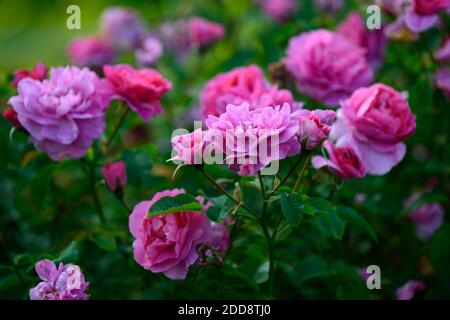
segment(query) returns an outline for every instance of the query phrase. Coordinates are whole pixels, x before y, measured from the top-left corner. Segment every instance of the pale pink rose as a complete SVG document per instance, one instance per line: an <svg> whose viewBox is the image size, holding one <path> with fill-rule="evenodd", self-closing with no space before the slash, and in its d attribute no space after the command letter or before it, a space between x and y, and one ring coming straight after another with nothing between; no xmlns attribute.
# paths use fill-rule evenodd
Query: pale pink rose
<svg viewBox="0 0 450 320"><path fill-rule="evenodd" d="M168 92L171 88L172 84L157 71L151 68L139 69L135 69L128 65L122 64L113 66L105 65L103 68L105 77L110 83L114 98L125 101L131 109L139 114L143 120L147 120L164 111L161 107L160 100L164 94Z"/></svg>
<svg viewBox="0 0 450 320"><path fill-rule="evenodd" d="M441 47L436 54L436 59L441 62L450 62L450 38L448 38Z"/></svg>
<svg viewBox="0 0 450 320"><path fill-rule="evenodd" d="M215 42L221 39L224 35L224 29L221 24L212 22L200 17L192 17L187 21L187 25L189 36L190 43L203 47Z"/></svg>
<svg viewBox="0 0 450 320"><path fill-rule="evenodd" d="M156 273L163 272L169 279L185 279L187 275L189 267L195 263L199 256L197 248L200 245L208 242L211 238L211 223L202 212L185 211L165 214L148 218L148 213L154 203L163 197L172 197L185 192L181 189L174 189L156 193L150 201L143 201L136 205L129 218L129 228L135 239L133 245L134 257L137 263L146 269Z"/></svg>
<svg viewBox="0 0 450 320"><path fill-rule="evenodd" d="M436 86L440 89L449 97L450 97L450 68L446 68L442 67L444 68L439 69L436 74Z"/></svg>
<svg viewBox="0 0 450 320"><path fill-rule="evenodd" d="M260 0L260 4L266 15L268 16L278 23L282 23L286 21L294 15L298 8L297 0Z"/></svg>
<svg viewBox="0 0 450 320"><path fill-rule="evenodd" d="M294 155L299 153L301 148L297 137L297 133L299 129L298 119L295 114L291 114L291 107L287 103L282 106L259 108L252 111L247 102L237 106L230 104L226 107L226 112L222 114L218 117L210 115L206 121L206 125L216 138L218 135L222 143L220 150L226 159L230 169L237 172L240 176L256 175L259 170L267 166L274 160L280 160ZM218 144L215 144L216 150Z"/></svg>
<svg viewBox="0 0 450 320"><path fill-rule="evenodd" d="M110 64L114 62L116 55L114 48L105 40L96 36L88 36L90 37L77 38L73 39L70 43L68 47L68 53L70 58L73 63L79 66L84 67L95 67L102 66L105 64Z"/></svg>
<svg viewBox="0 0 450 320"><path fill-rule="evenodd" d="M402 94L390 87L382 84L375 84L369 87L356 90L350 98L342 102L337 114L338 120L333 126L330 136L337 141L336 146L351 146L361 160L366 166L368 173L379 175L385 174L403 158L406 151L403 141L414 134L416 126L415 117L412 113L407 101Z"/></svg>
<svg viewBox="0 0 450 320"><path fill-rule="evenodd" d="M200 101L203 119L206 119L209 115L218 116L224 112L228 104L238 105L245 102L249 103L250 109L253 110L257 108L270 106L274 107L286 103L293 104L294 100L291 91L278 88L269 84L264 77L261 69L255 65L251 65L247 67L239 67L227 72L219 74L207 82L200 94Z"/></svg>
<svg viewBox="0 0 450 320"><path fill-rule="evenodd" d="M175 160L183 162L186 165L200 164L203 163L203 158L208 147L212 146L209 140L209 136L207 131L203 131L200 129L195 129L192 133L181 135L175 136L171 141L173 149L177 154L169 160Z"/></svg>
<svg viewBox="0 0 450 320"><path fill-rule="evenodd" d="M299 125L299 129L298 136L301 143L305 145L306 149L311 150L315 148L328 138L330 132L332 127L331 126L335 119L335 111L331 110L321 110L319 109L310 111L310 110L303 109L296 112L296 116L298 113Z"/></svg>
<svg viewBox="0 0 450 320"><path fill-rule="evenodd" d="M366 57L372 68L376 69L382 65L386 49L387 41L383 28L372 30L367 29L364 19L358 13L352 12L347 17L337 28L337 32L343 35L355 44L366 50Z"/></svg>
<svg viewBox="0 0 450 320"><path fill-rule="evenodd" d="M289 41L285 63L287 69L296 80L298 89L301 93L318 100L329 106L334 106L338 104L340 100L347 98L357 89L369 85L373 79L373 73L366 59L366 50L359 47L342 35L323 29L319 29L312 31L303 33L293 38Z"/></svg>
<svg viewBox="0 0 450 320"><path fill-rule="evenodd" d="M100 171L106 182L109 188L114 191L118 188L124 187L127 183L126 167L124 161L115 162L109 163L103 167L102 167Z"/></svg>
<svg viewBox="0 0 450 320"><path fill-rule="evenodd" d="M430 204L425 204L419 207L412 210L408 215L408 219L412 221L415 225L417 235L420 239L425 241L430 239L436 231L443 224L444 218L444 208L438 203L432 203Z"/></svg>
<svg viewBox="0 0 450 320"><path fill-rule="evenodd" d="M35 270L39 277L42 281L35 287L29 290L30 300L86 300L90 297L86 292L89 287L89 283L85 281L84 276L78 265L60 263L57 269L55 262L45 259L37 262L35 266Z"/></svg>
<svg viewBox="0 0 450 320"><path fill-rule="evenodd" d="M38 62L32 70L20 69L15 70L13 73L14 78L11 84L13 88L17 88L18 83L23 79L26 78L31 78L37 80L44 80L47 76L47 68L42 62Z"/></svg>
<svg viewBox="0 0 450 320"><path fill-rule="evenodd" d="M410 280L401 287L396 290L396 296L397 300L412 300L417 292L419 291L423 291L426 289L426 285L424 282L415 280Z"/></svg>
<svg viewBox="0 0 450 320"><path fill-rule="evenodd" d="M141 48L136 49L135 54L136 59L138 64L142 66L150 66L156 63L156 62L161 56L163 52L163 45L161 41L156 37L150 36L143 40Z"/></svg>
<svg viewBox="0 0 450 320"><path fill-rule="evenodd" d="M105 112L110 100L110 93L106 82L102 80L93 72L86 68L81 69L73 67L60 67L51 69L49 79L40 81L29 78L22 79L18 85L18 95L10 98L9 103L17 113L19 122L31 136L33 142L37 148L45 152L55 161L59 161L66 157L73 158L80 158L84 156L94 140L100 137L103 133L105 125Z"/></svg>
<svg viewBox="0 0 450 320"><path fill-rule="evenodd" d="M367 172L365 166L351 147L335 147L331 141L327 141L324 146L328 154L328 158L321 156L314 156L312 159L312 164L314 168L319 169L326 166L330 172L336 175L345 180L352 178L363 178Z"/></svg>

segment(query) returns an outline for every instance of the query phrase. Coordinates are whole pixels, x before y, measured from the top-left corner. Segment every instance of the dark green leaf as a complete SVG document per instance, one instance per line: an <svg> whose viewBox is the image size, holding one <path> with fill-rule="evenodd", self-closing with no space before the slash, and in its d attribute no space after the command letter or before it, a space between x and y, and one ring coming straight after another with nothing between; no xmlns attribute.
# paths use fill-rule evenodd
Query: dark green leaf
<svg viewBox="0 0 450 320"><path fill-rule="evenodd" d="M79 252L78 246L76 242L74 240L69 246L65 248L55 260L55 262L59 263L60 262L69 263L73 263L77 261L78 260Z"/></svg>
<svg viewBox="0 0 450 320"><path fill-rule="evenodd" d="M356 226L360 228L371 236L376 243L377 241L377 237L373 229L369 224L357 211L352 208L348 207L338 207L337 212L340 218L342 219L349 224L352 225Z"/></svg>
<svg viewBox="0 0 450 320"><path fill-rule="evenodd" d="M192 196L187 194L180 194L173 197L163 197L153 204L148 214L148 218L149 217L176 212L185 211L200 211L202 208L201 204Z"/></svg>
<svg viewBox="0 0 450 320"><path fill-rule="evenodd" d="M114 235L110 232L103 230L99 231L98 231L91 234L91 240L95 243L96 243L99 248L104 250L107 251L115 251L116 249L116 240Z"/></svg>
<svg viewBox="0 0 450 320"><path fill-rule="evenodd" d="M301 223L303 215L305 211L304 206L305 208L305 203L301 196L296 193L289 194L283 193L280 199L282 212L288 223L296 227Z"/></svg>

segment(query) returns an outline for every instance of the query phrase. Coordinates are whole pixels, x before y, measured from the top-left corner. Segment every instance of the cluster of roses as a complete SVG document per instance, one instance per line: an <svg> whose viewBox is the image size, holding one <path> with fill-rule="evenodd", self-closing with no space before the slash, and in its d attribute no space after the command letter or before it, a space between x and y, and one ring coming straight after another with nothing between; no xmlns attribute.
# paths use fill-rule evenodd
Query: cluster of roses
<svg viewBox="0 0 450 320"><path fill-rule="evenodd" d="M110 7L105 10L101 16L99 26L99 31L97 35L76 38L71 41L68 47L68 53L73 63L79 66L97 69L106 64L113 64L123 52L134 52L135 59L138 65L144 67L154 65L161 56L165 47L170 50L177 56L184 56L191 47L204 47L222 38L225 32L221 25L199 17L194 17L173 22L166 22L157 30L150 30L138 12L132 9L121 7Z"/></svg>

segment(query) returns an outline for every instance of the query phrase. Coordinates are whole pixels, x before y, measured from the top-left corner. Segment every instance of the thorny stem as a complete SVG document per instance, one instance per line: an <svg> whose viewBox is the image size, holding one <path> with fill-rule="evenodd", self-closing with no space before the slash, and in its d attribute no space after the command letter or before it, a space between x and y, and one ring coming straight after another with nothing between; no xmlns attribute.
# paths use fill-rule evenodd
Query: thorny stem
<svg viewBox="0 0 450 320"><path fill-rule="evenodd" d="M311 153L308 153L307 157L306 158L302 168L300 172L292 190L292 192L295 192L300 184L300 182L310 162L311 157Z"/></svg>

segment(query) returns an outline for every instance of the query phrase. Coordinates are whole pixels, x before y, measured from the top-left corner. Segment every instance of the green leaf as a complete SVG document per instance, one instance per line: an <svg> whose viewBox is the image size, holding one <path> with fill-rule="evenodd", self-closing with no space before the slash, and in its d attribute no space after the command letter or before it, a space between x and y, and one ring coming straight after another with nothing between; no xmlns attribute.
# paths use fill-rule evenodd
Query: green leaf
<svg viewBox="0 0 450 320"><path fill-rule="evenodd" d="M301 196L296 193L287 194L283 193L280 198L282 212L285 217L287 222L292 225L296 227L301 223L303 215L305 211L305 202Z"/></svg>
<svg viewBox="0 0 450 320"><path fill-rule="evenodd" d="M357 211L352 208L348 207L338 207L337 212L338 216L346 222L351 225L357 226L358 227L369 234L373 239L376 243L377 241L377 237L374 230L373 229L370 225Z"/></svg>
<svg viewBox="0 0 450 320"><path fill-rule="evenodd" d="M63 262L66 263L73 263L77 261L79 256L79 249L77 243L74 241L72 241L69 246L65 248L55 260L55 263Z"/></svg>
<svg viewBox="0 0 450 320"><path fill-rule="evenodd" d="M333 237L341 241L345 228L345 223L337 214L335 209L330 202L324 199L320 198L309 198L308 202L309 201L316 212L311 218L311 222L319 229L321 233L324 238Z"/></svg>
<svg viewBox="0 0 450 320"><path fill-rule="evenodd" d="M219 223L223 221L226 217L228 215L229 211L231 208L233 203L224 195L219 196L211 198L207 198L213 203L213 206L209 207L206 214L209 220Z"/></svg>
<svg viewBox="0 0 450 320"><path fill-rule="evenodd" d="M450 264L450 224L447 223L442 226L436 232L433 236L430 243L429 252L429 257L432 264L439 276L447 280L450 280L450 276L448 273L448 268Z"/></svg>
<svg viewBox="0 0 450 320"><path fill-rule="evenodd" d="M92 233L90 239L95 243L96 243L99 248L104 250L107 251L115 251L116 249L116 240L114 235L110 232L103 230Z"/></svg>
<svg viewBox="0 0 450 320"><path fill-rule="evenodd" d="M154 216L176 212L185 211L201 211L202 207L198 201L192 196L188 194L179 194L173 197L169 196L167 197L163 197L153 204L148 214L148 217L152 217Z"/></svg>
<svg viewBox="0 0 450 320"><path fill-rule="evenodd" d="M319 256L317 255L309 255L298 263L294 271L295 275L295 279L300 282L312 279L325 277L331 275L331 272L328 263Z"/></svg>

